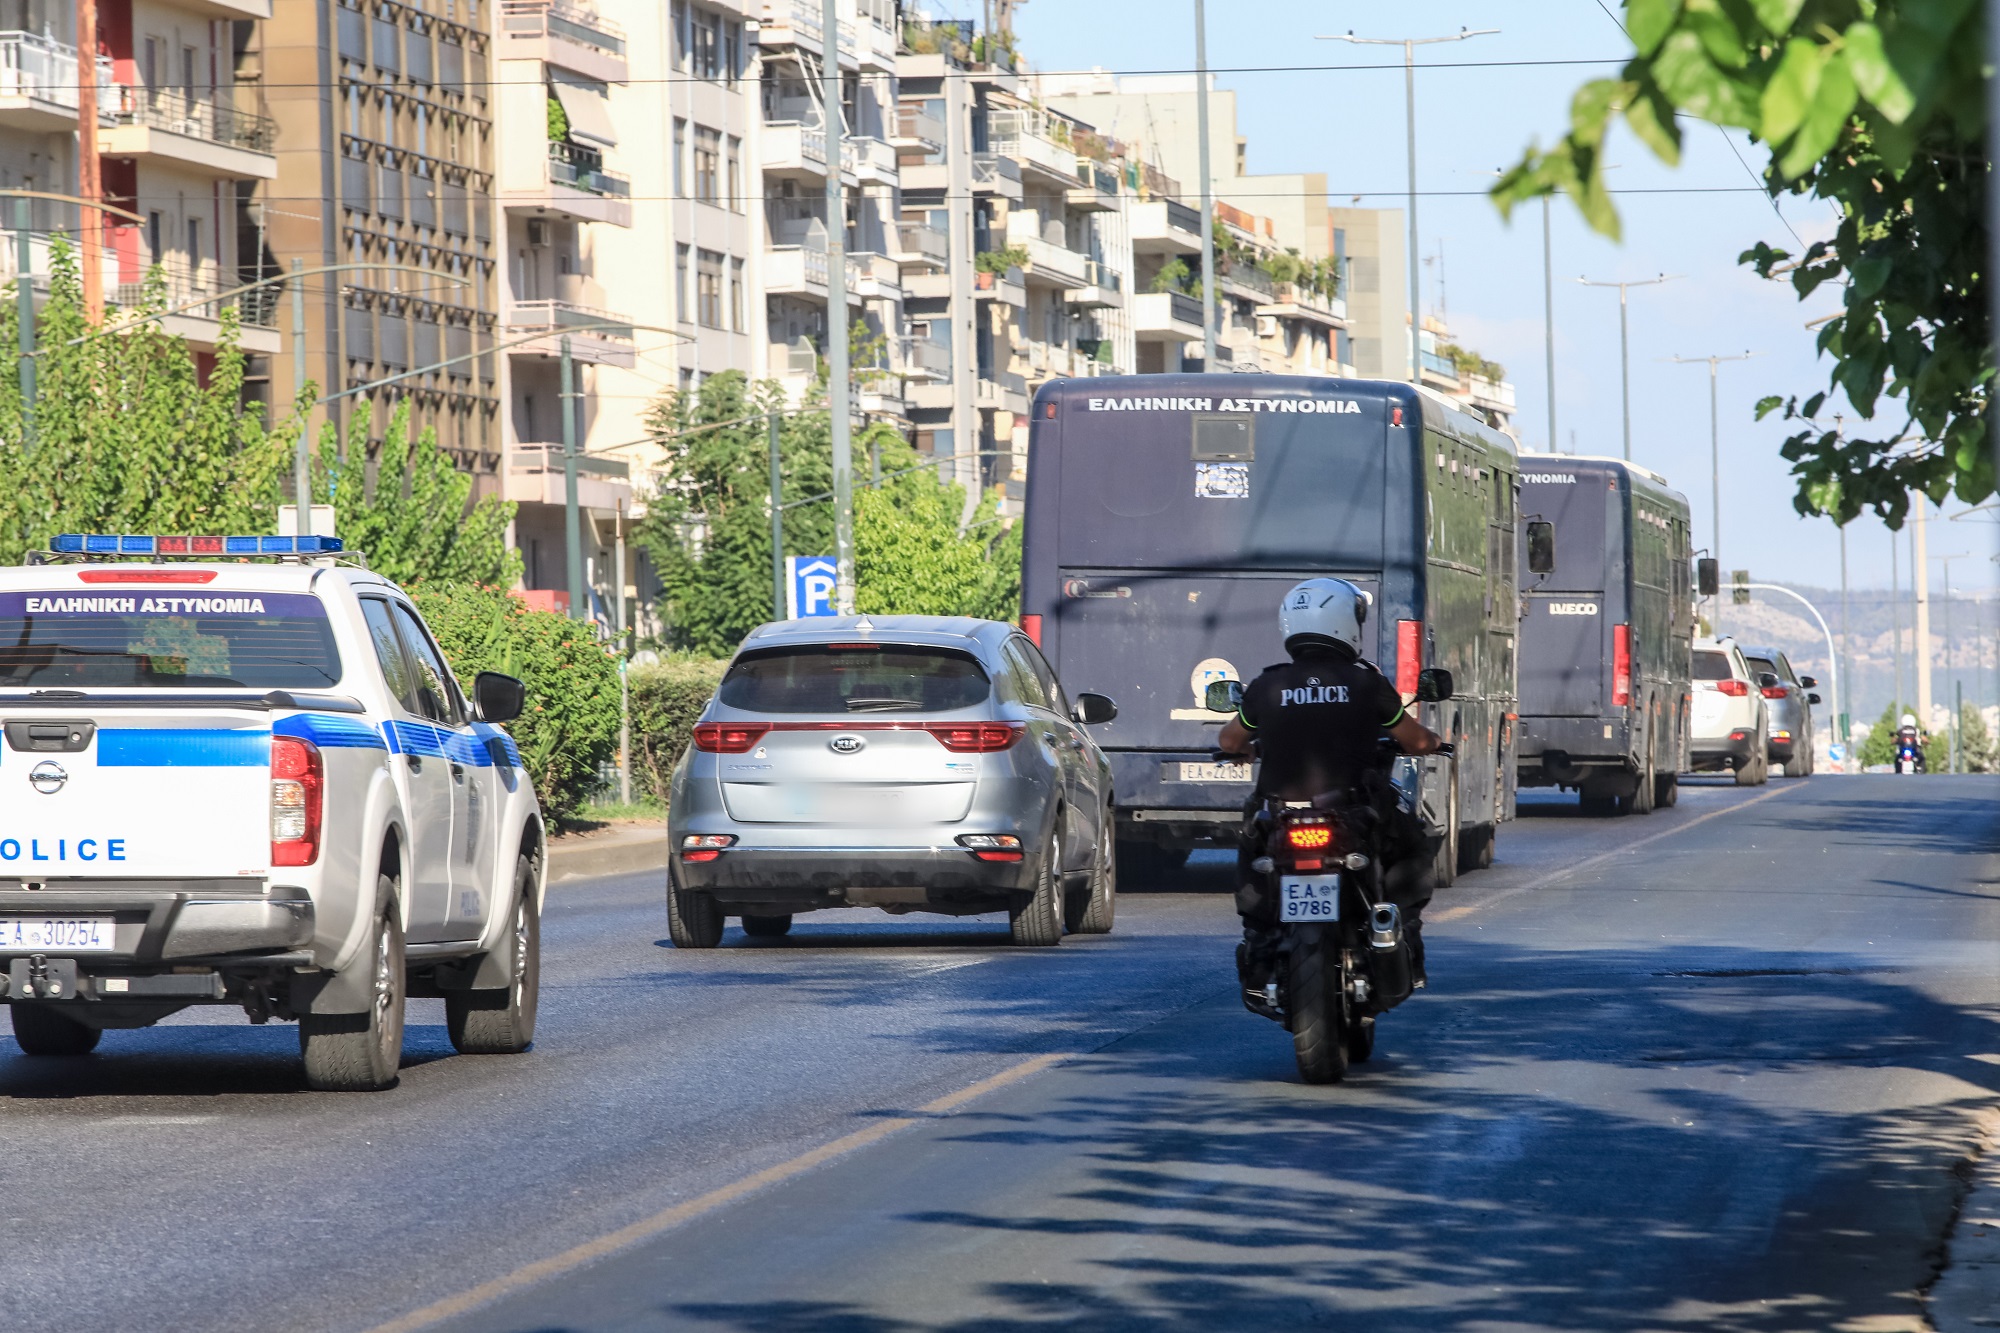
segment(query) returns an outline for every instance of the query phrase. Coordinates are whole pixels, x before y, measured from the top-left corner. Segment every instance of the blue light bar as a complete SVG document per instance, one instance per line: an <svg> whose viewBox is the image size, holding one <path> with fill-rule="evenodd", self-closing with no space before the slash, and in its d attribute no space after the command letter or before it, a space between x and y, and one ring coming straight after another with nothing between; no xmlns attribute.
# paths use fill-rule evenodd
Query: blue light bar
<svg viewBox="0 0 2000 1333"><path fill-rule="evenodd" d="M217 537L164 539L150 535L108 534L61 534L51 538L50 549L57 554L99 555L211 555L234 556L334 554L344 550L340 538L329 536L283 536L233 535ZM208 549L194 549L197 540Z"/></svg>

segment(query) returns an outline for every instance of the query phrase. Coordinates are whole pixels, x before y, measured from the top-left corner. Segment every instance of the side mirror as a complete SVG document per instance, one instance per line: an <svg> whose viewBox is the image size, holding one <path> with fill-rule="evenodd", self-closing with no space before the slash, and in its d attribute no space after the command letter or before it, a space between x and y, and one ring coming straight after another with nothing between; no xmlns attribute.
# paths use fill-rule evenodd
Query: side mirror
<svg viewBox="0 0 2000 1333"><path fill-rule="evenodd" d="M1531 520L1526 525L1527 559L1529 572L1536 574L1548 574L1555 571L1554 523L1544 520Z"/></svg>
<svg viewBox="0 0 2000 1333"><path fill-rule="evenodd" d="M1823 702L1822 698L1817 692L1812 692L1807 694L1807 700L1809 704L1817 705Z"/></svg>
<svg viewBox="0 0 2000 1333"><path fill-rule="evenodd" d="M1781 683L1780 679L1775 673L1766 671L1758 673L1756 678L1760 689L1766 689L1777 688Z"/></svg>
<svg viewBox="0 0 2000 1333"><path fill-rule="evenodd" d="M1700 596L1705 598L1716 596L1719 591L1719 565L1715 558L1705 557L1697 560L1697 589Z"/></svg>
<svg viewBox="0 0 2000 1333"><path fill-rule="evenodd" d="M1098 693L1082 692L1077 695L1072 708L1072 717L1075 722L1086 725L1095 725L1109 722L1115 719L1118 711L1115 702L1107 696Z"/></svg>
<svg viewBox="0 0 2000 1333"><path fill-rule="evenodd" d="M475 709L478 720L489 723L503 723L516 719L524 711L526 690L524 682L514 677L493 671L482 671L475 676L473 692Z"/></svg>
<svg viewBox="0 0 2000 1333"><path fill-rule="evenodd" d="M1209 682L1204 691L1204 704L1209 711L1224 714L1234 714L1241 707L1244 691L1242 682L1234 680L1218 680Z"/></svg>
<svg viewBox="0 0 2000 1333"><path fill-rule="evenodd" d="M1451 671L1443 668L1427 668L1419 673L1416 695L1417 702L1436 703L1451 698L1455 692L1455 683Z"/></svg>
<svg viewBox="0 0 2000 1333"><path fill-rule="evenodd" d="M1799 684L1809 690L1817 688L1817 681L1815 677L1809 675L1799 676Z"/></svg>

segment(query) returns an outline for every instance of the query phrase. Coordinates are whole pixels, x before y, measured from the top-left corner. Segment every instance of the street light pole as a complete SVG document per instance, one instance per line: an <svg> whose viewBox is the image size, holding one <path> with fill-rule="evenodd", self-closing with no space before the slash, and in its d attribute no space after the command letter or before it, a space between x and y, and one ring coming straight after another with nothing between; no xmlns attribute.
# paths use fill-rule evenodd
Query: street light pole
<svg viewBox="0 0 2000 1333"><path fill-rule="evenodd" d="M843 616L855 614L855 589L848 328L843 165L844 154L843 95L838 53L839 17L837 0L823 0L822 91L826 140L826 227L828 239L828 289L829 397L832 481L835 497L836 611Z"/></svg>
<svg viewBox="0 0 2000 1333"><path fill-rule="evenodd" d="M1632 459L1630 401L1628 314L1628 289L1635 286L1658 285L1675 279L1678 275L1671 276L1662 274L1653 279L1622 282L1602 282L1580 277L1576 280L1582 285L1593 287L1616 287L1619 292L1621 347L1621 387L1623 430L1623 456L1627 462Z"/></svg>
<svg viewBox="0 0 2000 1333"><path fill-rule="evenodd" d="M1712 497L1712 538L1710 556L1720 561L1719 422L1717 388L1717 366L1724 361L1748 360L1758 353L1748 351L1734 356L1683 357L1677 355L1668 359L1678 364L1707 364L1709 368L1711 412ZM1628 406L1625 443L1625 458L1631 459ZM1623 327L1623 295L1621 291L1621 334Z"/></svg>
<svg viewBox="0 0 2000 1333"><path fill-rule="evenodd" d="M773 410L768 418L770 506L772 557L773 620L787 620L787 607L781 485L780 415Z"/></svg>
<svg viewBox="0 0 2000 1333"><path fill-rule="evenodd" d="M1416 173L1414 51L1417 46L1466 40L1477 36L1498 34L1498 29L1470 30L1462 27L1458 33L1440 37L1391 39L1357 38L1351 30L1344 34L1320 36L1315 40L1339 40L1361 45L1399 45L1404 48L1406 83L1406 128L1409 304L1410 332L1410 379L1413 384L1421 382L1421 339L1419 242Z"/></svg>
<svg viewBox="0 0 2000 1333"><path fill-rule="evenodd" d="M306 344L306 310L301 258L295 256L292 262L292 324L295 403L306 381L307 359ZM296 535L303 536L312 534L308 413L301 413L294 460L297 519Z"/></svg>
<svg viewBox="0 0 2000 1333"><path fill-rule="evenodd" d="M1214 213L1209 125L1209 92L1205 48L1205 19L1204 0L1194 0L1197 97L1199 194L1202 217L1202 267L1204 372L1215 372L1217 351L1213 227Z"/></svg>
<svg viewBox="0 0 2000 1333"><path fill-rule="evenodd" d="M564 334L560 343L560 384L559 401L562 418L562 441L564 457L566 565L570 616L574 619L585 620L584 590L578 485L578 459L576 445L574 411L574 368L570 336Z"/></svg>
<svg viewBox="0 0 2000 1333"><path fill-rule="evenodd" d="M1553 328L1553 284L1550 203L1549 196L1542 197L1542 212L1545 278L1545 341L1547 394L1549 430L1549 452L1553 454L1559 452L1557 426L1557 398L1555 380L1555 342Z"/></svg>
<svg viewBox="0 0 2000 1333"><path fill-rule="evenodd" d="M32 279L31 224L31 200L19 197L15 202L17 312L19 363L18 372L22 403L24 452L32 446L34 405L36 392L36 372L34 352L34 327L35 315Z"/></svg>

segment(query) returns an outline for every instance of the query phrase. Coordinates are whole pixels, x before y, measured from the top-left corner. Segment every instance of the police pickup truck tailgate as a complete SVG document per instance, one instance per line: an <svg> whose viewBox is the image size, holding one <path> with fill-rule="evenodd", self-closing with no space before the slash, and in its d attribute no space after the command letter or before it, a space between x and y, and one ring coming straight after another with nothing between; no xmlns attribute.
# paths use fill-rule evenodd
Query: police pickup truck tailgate
<svg viewBox="0 0 2000 1333"><path fill-rule="evenodd" d="M0 879L99 877L200 878L264 876L270 863L272 716L266 712L172 708L81 709L16 706L0 695L5 742L0 743Z"/></svg>

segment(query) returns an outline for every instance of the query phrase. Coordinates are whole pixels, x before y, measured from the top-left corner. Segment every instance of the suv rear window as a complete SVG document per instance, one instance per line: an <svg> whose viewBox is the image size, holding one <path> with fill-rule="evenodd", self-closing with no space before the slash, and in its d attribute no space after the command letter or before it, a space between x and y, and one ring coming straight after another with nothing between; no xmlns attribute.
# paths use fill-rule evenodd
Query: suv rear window
<svg viewBox="0 0 2000 1333"><path fill-rule="evenodd" d="M1724 653L1717 651L1696 651L1693 655L1693 679L1713 681L1733 679L1728 656Z"/></svg>
<svg viewBox="0 0 2000 1333"><path fill-rule="evenodd" d="M210 592L178 586L154 588L135 586L112 591L0 592L0 686L47 688L196 688L319 689L337 684L343 672L325 609L319 598L308 594Z"/></svg>
<svg viewBox="0 0 2000 1333"><path fill-rule="evenodd" d="M1767 659L1745 656L1746 665L1753 674L1767 672L1783 677L1775 662Z"/></svg>
<svg viewBox="0 0 2000 1333"><path fill-rule="evenodd" d="M774 649L742 656L728 670L717 693L720 703L739 710L771 713L940 712L966 708L985 702L990 693L990 681L978 662L962 652L907 645L837 644Z"/></svg>

